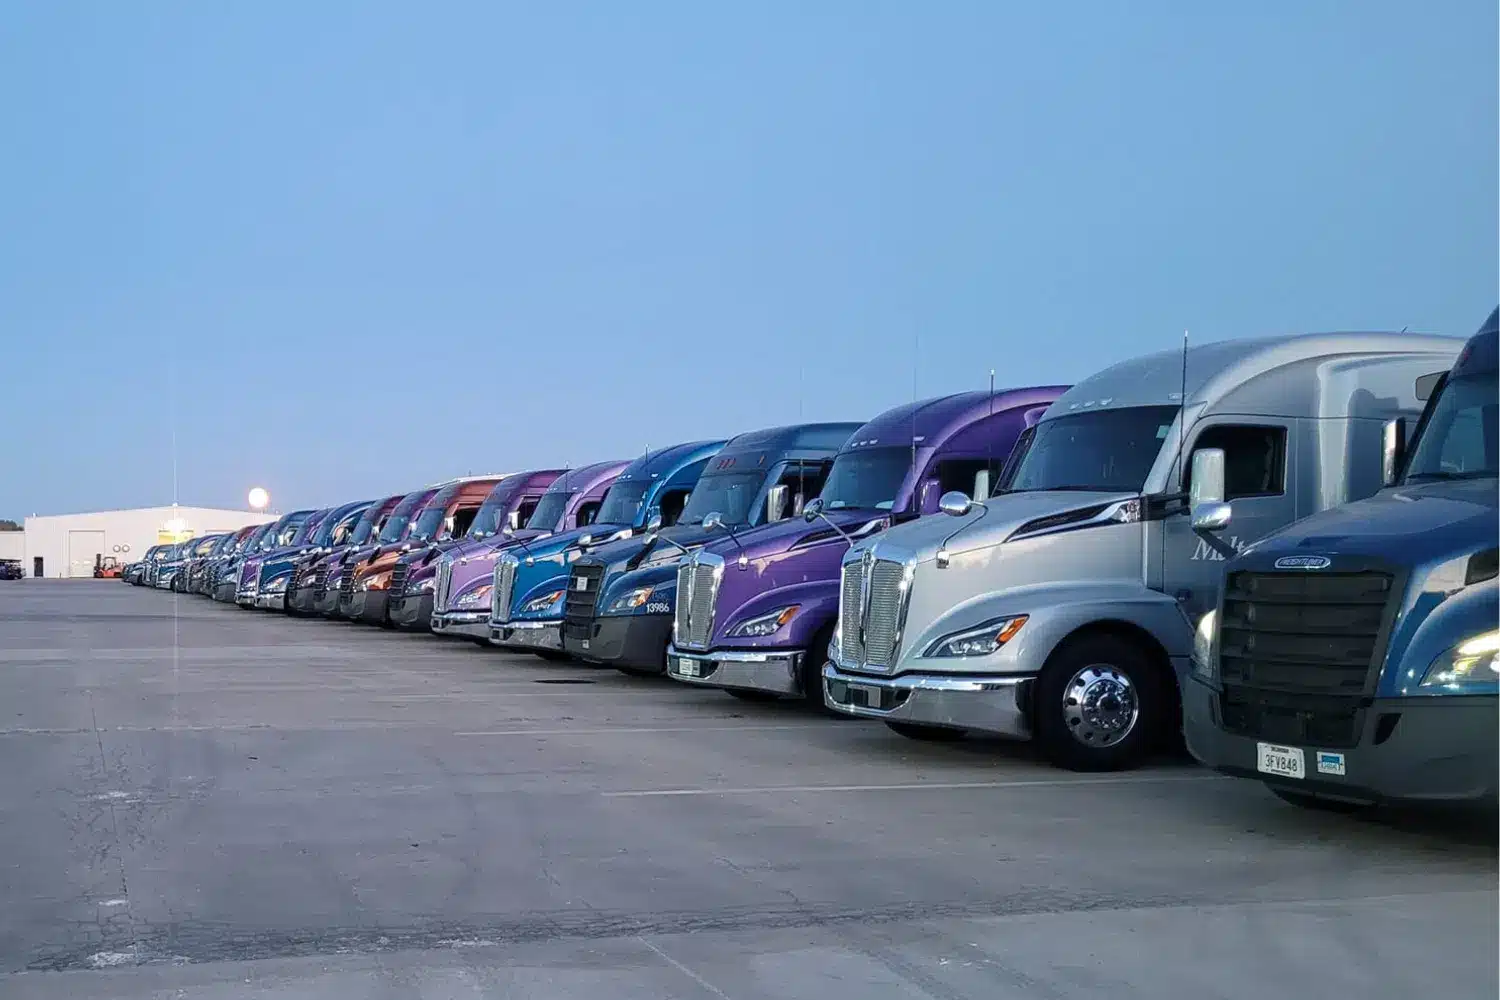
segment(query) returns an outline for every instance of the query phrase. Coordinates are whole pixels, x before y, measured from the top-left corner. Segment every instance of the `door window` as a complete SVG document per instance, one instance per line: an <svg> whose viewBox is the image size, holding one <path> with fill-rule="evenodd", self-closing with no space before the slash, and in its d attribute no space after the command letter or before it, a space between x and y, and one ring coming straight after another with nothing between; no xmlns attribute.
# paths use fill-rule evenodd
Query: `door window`
<svg viewBox="0 0 1500 1000"><path fill-rule="evenodd" d="M820 494L832 466L832 462L793 462L788 464L775 484L787 487L789 510L782 514L786 517L801 516L806 501Z"/></svg>
<svg viewBox="0 0 1500 1000"><path fill-rule="evenodd" d="M973 499L983 499L991 494L993 486L998 480L1000 470L1003 463L1001 459L971 458L941 460L936 465L933 473L939 481L939 495L955 491L961 492Z"/></svg>
<svg viewBox="0 0 1500 1000"><path fill-rule="evenodd" d="M1221 448L1225 456L1225 499L1231 501L1239 498L1277 496L1284 493L1285 483L1286 429L1282 427L1220 424L1209 427L1199 434L1192 449ZM1191 465L1189 461L1183 477L1183 489L1188 492L1191 487Z"/></svg>

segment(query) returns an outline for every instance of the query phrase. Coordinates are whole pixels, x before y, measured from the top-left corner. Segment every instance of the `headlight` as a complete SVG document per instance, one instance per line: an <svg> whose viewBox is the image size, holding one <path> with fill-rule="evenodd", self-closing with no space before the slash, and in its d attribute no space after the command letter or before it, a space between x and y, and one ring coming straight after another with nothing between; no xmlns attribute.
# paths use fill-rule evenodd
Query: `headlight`
<svg viewBox="0 0 1500 1000"><path fill-rule="evenodd" d="M388 570L367 576L358 582L358 589L366 591L375 590L384 590L388 588L391 574Z"/></svg>
<svg viewBox="0 0 1500 1000"><path fill-rule="evenodd" d="M799 609L800 605L792 605L746 620L729 631L730 637L764 637L774 633L791 621Z"/></svg>
<svg viewBox="0 0 1500 1000"><path fill-rule="evenodd" d="M607 613L619 613L632 610L645 604L652 594L653 587L647 586L633 589L616 598L610 605Z"/></svg>
<svg viewBox="0 0 1500 1000"><path fill-rule="evenodd" d="M1195 673L1207 679L1214 679L1217 675L1217 666L1215 659L1217 644L1217 609L1208 612L1199 619L1195 632L1192 656L1192 668Z"/></svg>
<svg viewBox="0 0 1500 1000"><path fill-rule="evenodd" d="M262 588L265 593L278 593L285 590L288 583L289 577L285 575L280 575L267 580Z"/></svg>
<svg viewBox="0 0 1500 1000"><path fill-rule="evenodd" d="M560 604L566 592L562 589L542 595L527 602L521 607L521 614L536 614L545 612Z"/></svg>
<svg viewBox="0 0 1500 1000"><path fill-rule="evenodd" d="M944 636L932 643L924 655L930 657L966 657L987 655L996 651L1019 632L1029 618L1025 614L997 619L978 628Z"/></svg>
<svg viewBox="0 0 1500 1000"><path fill-rule="evenodd" d="M406 593L411 594L418 594L432 592L435 588L436 576L430 576L420 580L414 580L409 583L406 588Z"/></svg>
<svg viewBox="0 0 1500 1000"><path fill-rule="evenodd" d="M1486 687L1496 684L1500 676L1500 662L1496 662L1500 649L1500 630L1492 630L1473 637L1456 645L1434 660L1421 681L1421 687L1455 690Z"/></svg>
<svg viewBox="0 0 1500 1000"><path fill-rule="evenodd" d="M492 584L485 584L461 595L456 602L457 607L473 607L488 604L492 588Z"/></svg>

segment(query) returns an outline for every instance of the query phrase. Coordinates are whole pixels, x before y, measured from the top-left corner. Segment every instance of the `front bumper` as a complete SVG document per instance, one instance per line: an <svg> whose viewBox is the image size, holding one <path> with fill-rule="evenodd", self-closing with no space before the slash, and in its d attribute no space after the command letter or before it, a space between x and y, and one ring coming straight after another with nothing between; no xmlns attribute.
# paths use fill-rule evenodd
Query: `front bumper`
<svg viewBox="0 0 1500 1000"><path fill-rule="evenodd" d="M294 586L287 591L286 607L290 610L303 613L311 613L317 611L317 592L310 584L305 586Z"/></svg>
<svg viewBox="0 0 1500 1000"><path fill-rule="evenodd" d="M1303 748L1307 777L1301 779L1272 776L1258 771L1259 740L1220 728L1217 689L1193 675L1184 683L1184 730L1189 750L1201 763L1224 774L1255 779L1289 791L1373 803L1418 803L1495 804L1500 783L1500 758L1497 754L1497 695L1483 695L1377 699L1366 712L1364 728L1356 747L1322 752L1316 747ZM1343 774L1325 773L1320 755L1336 754L1341 759L1328 761L1328 770L1343 769ZM1384 728L1386 739L1376 743L1379 728ZM1395 715L1394 724L1380 720Z"/></svg>
<svg viewBox="0 0 1500 1000"><path fill-rule="evenodd" d="M842 672L831 664L822 670L825 704L839 712L862 717L981 732L1010 738L1025 739L1032 735L1028 706L1031 677L1010 675L982 676L903 675L886 679Z"/></svg>
<svg viewBox="0 0 1500 1000"><path fill-rule="evenodd" d="M258 590L252 589L241 589L236 592L235 601L240 607L248 608L253 607L258 596Z"/></svg>
<svg viewBox="0 0 1500 1000"><path fill-rule="evenodd" d="M253 600L253 606L258 609L271 610L284 610L286 605L286 591L279 591L270 593L258 593Z"/></svg>
<svg viewBox="0 0 1500 1000"><path fill-rule="evenodd" d="M581 639L565 636L563 646L565 652L582 660L612 666L665 669L665 651L671 634L673 617L670 613L597 617L591 620L588 638Z"/></svg>
<svg viewBox="0 0 1500 1000"><path fill-rule="evenodd" d="M429 631L433 605L433 595L429 592L401 595L389 601L389 620L400 628L421 631Z"/></svg>
<svg viewBox="0 0 1500 1000"><path fill-rule="evenodd" d="M805 652L800 650L773 651L721 650L700 653L680 650L669 647L667 654L667 674L675 680L706 687L766 692L780 695L799 696L803 695L801 675Z"/></svg>
<svg viewBox="0 0 1500 1000"><path fill-rule="evenodd" d="M488 642L490 634L489 611L475 611L467 612L449 611L441 613L434 613L430 619L431 630L434 635L466 638Z"/></svg>
<svg viewBox="0 0 1500 1000"><path fill-rule="evenodd" d="M340 607L342 611L347 607L346 618L369 624L384 624L387 620L386 614L389 594L386 590L355 590L346 606L341 600Z"/></svg>
<svg viewBox="0 0 1500 1000"><path fill-rule="evenodd" d="M502 625L487 625L487 635L492 643L506 648L532 651L536 650L563 651L562 621L543 621L525 622L508 622Z"/></svg>

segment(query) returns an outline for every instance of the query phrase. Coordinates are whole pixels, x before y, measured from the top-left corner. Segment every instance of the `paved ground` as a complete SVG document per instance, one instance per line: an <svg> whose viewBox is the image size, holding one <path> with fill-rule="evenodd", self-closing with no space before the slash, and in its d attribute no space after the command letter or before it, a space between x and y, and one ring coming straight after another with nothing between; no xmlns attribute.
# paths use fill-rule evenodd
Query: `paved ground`
<svg viewBox="0 0 1500 1000"><path fill-rule="evenodd" d="M1056 998L1383 997L1496 995L1496 845L1490 831L1456 821L1360 820L1300 812L1247 783L1216 778L1174 761L1133 775L1093 778L1054 772L1007 746L926 747L900 739L882 727L737 702L717 694L344 624L286 619L105 581L0 583L0 995L10 998L278 997L733 998Z"/></svg>

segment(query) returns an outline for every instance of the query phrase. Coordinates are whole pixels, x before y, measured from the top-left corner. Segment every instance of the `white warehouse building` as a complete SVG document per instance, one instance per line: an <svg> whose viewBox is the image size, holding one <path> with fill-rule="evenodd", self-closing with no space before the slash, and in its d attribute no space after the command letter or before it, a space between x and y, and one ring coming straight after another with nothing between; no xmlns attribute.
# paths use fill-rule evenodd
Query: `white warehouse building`
<svg viewBox="0 0 1500 1000"><path fill-rule="evenodd" d="M22 567L27 577L67 578L92 577L97 562L111 558L122 564L139 560L150 547L233 530L244 526L276 520L279 514L175 505L99 512L26 517L23 533L5 532L22 536ZM0 558L17 558L6 552ZM7 539L7 549L16 545Z"/></svg>

